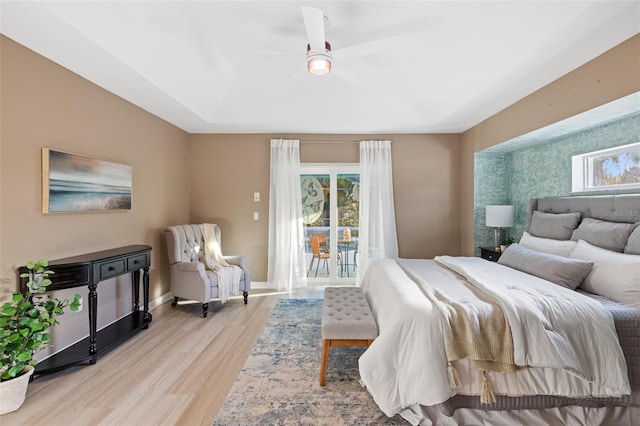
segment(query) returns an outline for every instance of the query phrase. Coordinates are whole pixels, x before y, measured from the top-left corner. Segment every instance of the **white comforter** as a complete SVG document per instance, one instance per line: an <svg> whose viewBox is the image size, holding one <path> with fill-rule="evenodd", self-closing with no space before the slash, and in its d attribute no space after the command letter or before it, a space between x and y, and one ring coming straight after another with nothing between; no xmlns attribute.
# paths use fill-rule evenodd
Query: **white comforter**
<svg viewBox="0 0 640 426"><path fill-rule="evenodd" d="M617 340L612 319L598 304L580 294L504 266L477 258L460 258L442 257L437 260L464 275L469 275L474 284L496 298L503 309L511 327L514 343L516 364L533 367L510 373L489 373L495 394L515 396L531 394L561 395L574 397L597 396L618 396L630 393L625 360ZM466 361L455 361L462 383L461 389L452 388L448 377L443 330L443 317L440 310L427 296L429 280L437 279L441 287L452 273L431 260L405 260L402 269L393 259L380 259L371 264L363 281L363 287L379 328L379 336L359 360L361 380L383 412L389 416L400 413L411 422L412 409L420 405L435 405L445 401L456 393L479 394L478 373L470 369ZM404 272L403 268L410 268L411 274L418 277L417 282Z"/></svg>

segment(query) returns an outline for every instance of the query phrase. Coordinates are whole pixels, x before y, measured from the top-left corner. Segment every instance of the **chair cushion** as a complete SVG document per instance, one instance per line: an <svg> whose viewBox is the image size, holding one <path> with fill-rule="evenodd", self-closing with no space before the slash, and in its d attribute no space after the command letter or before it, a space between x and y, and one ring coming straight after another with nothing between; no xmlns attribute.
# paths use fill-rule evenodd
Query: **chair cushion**
<svg viewBox="0 0 640 426"><path fill-rule="evenodd" d="M210 286L217 288L218 284L218 278L217 273L211 270L206 270L206 274L210 282ZM248 291L249 289L245 287L245 274L246 270L241 268L240 283L240 290L243 291Z"/></svg>

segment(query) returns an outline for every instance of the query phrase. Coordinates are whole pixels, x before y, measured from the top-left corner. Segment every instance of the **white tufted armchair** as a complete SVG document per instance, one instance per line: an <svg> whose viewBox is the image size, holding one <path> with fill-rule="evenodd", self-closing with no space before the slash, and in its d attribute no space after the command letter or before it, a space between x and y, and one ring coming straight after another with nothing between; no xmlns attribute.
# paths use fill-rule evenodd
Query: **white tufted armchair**
<svg viewBox="0 0 640 426"><path fill-rule="evenodd" d="M179 298L196 300L202 303L202 316L206 317L208 313L208 304L211 299L218 297L218 279L216 273L206 268L203 262L204 240L201 226L197 224L169 226L165 231L166 241L170 266L170 275L173 298L172 306L176 306ZM230 264L239 266L242 271L240 282L240 290L243 291L244 303L248 303L248 293L251 286L250 273L246 266L244 256L224 256L225 260ZM220 228L215 224L215 231L217 239L221 242Z"/></svg>

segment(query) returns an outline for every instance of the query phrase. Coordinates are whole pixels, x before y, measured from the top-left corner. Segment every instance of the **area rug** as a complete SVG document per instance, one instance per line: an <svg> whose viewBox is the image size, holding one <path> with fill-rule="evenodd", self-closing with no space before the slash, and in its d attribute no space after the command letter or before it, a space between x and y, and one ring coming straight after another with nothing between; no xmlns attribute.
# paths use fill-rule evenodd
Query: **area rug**
<svg viewBox="0 0 640 426"><path fill-rule="evenodd" d="M214 426L257 425L404 425L409 424L399 416L389 418L381 412L371 397L359 383L358 359L366 347L331 347L325 386L321 388L318 383L321 357L321 329L322 299L280 299L274 309L214 422Z"/></svg>

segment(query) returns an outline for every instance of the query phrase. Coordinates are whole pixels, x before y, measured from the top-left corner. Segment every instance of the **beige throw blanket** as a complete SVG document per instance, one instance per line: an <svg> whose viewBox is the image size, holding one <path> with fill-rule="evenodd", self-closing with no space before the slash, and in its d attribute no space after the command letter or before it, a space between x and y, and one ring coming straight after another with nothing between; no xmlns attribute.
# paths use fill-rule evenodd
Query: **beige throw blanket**
<svg viewBox="0 0 640 426"><path fill-rule="evenodd" d="M491 371L503 373L509 373L522 368L515 364L513 352L513 341L510 328L503 311L493 299L469 284L464 284L484 305L484 309L464 303L459 303L437 291L434 292L434 297L443 303L442 307L451 329L451 339L446 342L445 348L449 366L450 381L458 388L460 383L451 361L466 359L470 361L471 367L480 370L483 376L481 395L481 403L490 404L496 401L495 395L486 377L486 372Z"/></svg>
<svg viewBox="0 0 640 426"><path fill-rule="evenodd" d="M500 372L511 372L520 368L515 365L513 353L513 342L509 325L500 306L489 297L480 291L467 285L468 289L485 305L486 309L482 309L458 302L437 291L435 293L435 297L444 304L452 334L452 338L446 345L447 356L449 360L469 359L474 367L479 369Z"/></svg>
<svg viewBox="0 0 640 426"><path fill-rule="evenodd" d="M224 258L221 252L220 244L216 236L215 230L217 225L205 223L201 225L205 244L204 255L205 266L216 273L218 281L218 295L222 303L226 303L231 295L239 294L239 284L242 270L237 266L230 265Z"/></svg>
<svg viewBox="0 0 640 426"><path fill-rule="evenodd" d="M427 297L431 299L443 314L446 324L444 331L446 356L449 363L448 370L451 387L459 387L460 383L452 361L469 360L471 366L481 372L483 376L481 399L482 403L495 403L495 396L486 377L486 371L505 373L513 372L521 368L515 364L513 341L509 324L501 307L494 299L471 284L458 274L432 264L425 270L426 274L419 273L411 262L406 260L399 260L398 263L413 280L420 284ZM439 281L429 284L424 282L423 275L447 277L441 286Z"/></svg>

